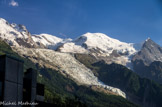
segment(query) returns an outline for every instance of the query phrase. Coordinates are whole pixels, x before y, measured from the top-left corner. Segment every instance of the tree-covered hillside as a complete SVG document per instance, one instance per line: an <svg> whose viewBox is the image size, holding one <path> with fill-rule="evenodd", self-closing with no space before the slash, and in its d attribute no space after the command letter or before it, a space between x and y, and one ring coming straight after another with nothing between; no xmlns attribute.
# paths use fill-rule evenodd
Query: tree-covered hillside
<svg viewBox="0 0 162 107"><path fill-rule="evenodd" d="M137 61L133 61L133 65L134 69L136 72L138 74L142 77L144 77L155 81L161 84L162 84L162 62L160 61L156 61L152 62L149 66L145 65L142 60L135 60Z"/></svg>
<svg viewBox="0 0 162 107"><path fill-rule="evenodd" d="M162 104L162 85L159 84L154 81L144 78L142 78L134 72L128 69L124 66L118 64L112 63L114 64L107 64L103 61L96 62L95 58L94 57L90 55L76 54L75 56L80 62L84 64L88 67L93 70L93 71L98 77L98 78L106 84L111 86L119 88L127 94L127 99L135 103L145 107L160 107Z"/></svg>

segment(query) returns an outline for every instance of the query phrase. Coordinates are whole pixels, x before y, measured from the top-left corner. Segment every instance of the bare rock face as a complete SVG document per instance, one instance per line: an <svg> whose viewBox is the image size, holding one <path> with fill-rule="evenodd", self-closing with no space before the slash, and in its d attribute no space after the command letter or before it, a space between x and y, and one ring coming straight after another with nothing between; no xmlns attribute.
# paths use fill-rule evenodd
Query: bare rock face
<svg viewBox="0 0 162 107"><path fill-rule="evenodd" d="M161 47L150 39L147 39L143 45L142 50L141 48L141 52L140 50L137 54L136 53L132 59L132 63L133 61L134 63L141 60L144 64L148 66L149 65L153 62L156 61L161 61L162 63L162 47Z"/></svg>
<svg viewBox="0 0 162 107"><path fill-rule="evenodd" d="M143 45L142 49L137 53L133 56L132 61L133 66L133 70L137 73L142 77L148 78L155 81L159 83L162 83L162 47L161 47L150 39L147 39Z"/></svg>

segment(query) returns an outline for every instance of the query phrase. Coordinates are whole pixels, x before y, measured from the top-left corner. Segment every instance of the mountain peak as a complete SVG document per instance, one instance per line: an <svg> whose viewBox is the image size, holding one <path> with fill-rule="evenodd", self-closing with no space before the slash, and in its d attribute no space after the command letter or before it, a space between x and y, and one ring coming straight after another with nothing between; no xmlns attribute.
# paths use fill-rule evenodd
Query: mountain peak
<svg viewBox="0 0 162 107"><path fill-rule="evenodd" d="M143 45L143 48L147 47L151 47L156 46L154 47L159 47L159 45L154 42L154 41L149 38L147 39L146 39Z"/></svg>
<svg viewBox="0 0 162 107"><path fill-rule="evenodd" d="M16 30L19 32L28 32L27 28L23 25L22 24L18 24L18 25L14 23L12 23L11 26Z"/></svg>
<svg viewBox="0 0 162 107"><path fill-rule="evenodd" d="M93 34L90 32L88 32L82 35L88 35L86 36Z"/></svg>
<svg viewBox="0 0 162 107"><path fill-rule="evenodd" d="M27 30L26 26L19 24L18 27L19 25L19 30L26 31L27 31Z"/></svg>
<svg viewBox="0 0 162 107"><path fill-rule="evenodd" d="M161 49L160 45L157 44L149 38L149 39L146 40L143 45L141 51L140 51L133 57L133 61L138 60L142 60L146 66L147 65L148 65L154 61L162 61L162 52L161 54L162 50L162 47Z"/></svg>
<svg viewBox="0 0 162 107"><path fill-rule="evenodd" d="M1 18L0 19L0 26L1 24L0 31L0 39L4 40L6 42L10 45L13 46L18 46L16 47L22 46L31 48L29 47L38 47L34 41L32 40L31 35L28 31L24 25L18 25L13 23L13 24L8 23L5 19Z"/></svg>
<svg viewBox="0 0 162 107"><path fill-rule="evenodd" d="M136 51L132 45L133 44L122 42L116 39L114 39L110 37L105 34L101 33L93 33L87 32L89 33L86 33L82 35L76 39L74 41L63 44L63 46L59 48L61 52L76 52L80 53L81 52L85 52L85 51L79 51L82 50L86 50L87 53L88 52L95 52L93 53L100 52L98 53L109 55L115 50L119 53L123 55L127 53L127 55L130 55L136 52Z"/></svg>
<svg viewBox="0 0 162 107"><path fill-rule="evenodd" d="M1 18L0 17L0 22L7 22L5 19Z"/></svg>
<svg viewBox="0 0 162 107"><path fill-rule="evenodd" d="M92 33L88 32L82 35L82 36L90 38L93 38L94 40L95 36L97 38L101 38L102 39L106 38L109 39L107 38L111 39L113 38L111 38L105 34L101 33Z"/></svg>
<svg viewBox="0 0 162 107"><path fill-rule="evenodd" d="M1 26L9 25L9 24L5 19L1 18L0 17L0 22Z"/></svg>
<svg viewBox="0 0 162 107"><path fill-rule="evenodd" d="M152 39L149 37L144 41L148 41Z"/></svg>
<svg viewBox="0 0 162 107"><path fill-rule="evenodd" d="M147 42L153 42L153 41L149 36L145 41L144 43Z"/></svg>

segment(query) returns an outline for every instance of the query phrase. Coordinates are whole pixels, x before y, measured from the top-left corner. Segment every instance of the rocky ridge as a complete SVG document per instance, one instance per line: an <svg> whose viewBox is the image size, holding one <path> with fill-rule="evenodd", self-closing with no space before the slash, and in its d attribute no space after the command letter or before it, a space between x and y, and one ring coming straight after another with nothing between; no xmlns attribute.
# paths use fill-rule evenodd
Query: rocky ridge
<svg viewBox="0 0 162 107"><path fill-rule="evenodd" d="M143 61L144 64L148 66L153 62L155 61L159 61L162 62L162 47L161 47L149 38L144 42L144 43L140 51L133 56L132 61L134 62L138 60L139 61Z"/></svg>

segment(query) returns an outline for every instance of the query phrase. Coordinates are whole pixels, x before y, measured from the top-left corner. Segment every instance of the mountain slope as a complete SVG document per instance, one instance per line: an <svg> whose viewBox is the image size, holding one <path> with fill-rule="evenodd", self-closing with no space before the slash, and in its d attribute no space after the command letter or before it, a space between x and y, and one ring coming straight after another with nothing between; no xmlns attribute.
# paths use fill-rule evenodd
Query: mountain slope
<svg viewBox="0 0 162 107"><path fill-rule="evenodd" d="M150 39L147 39L144 43L141 50L139 52L133 56L132 60L133 62L137 60L142 60L145 65L149 65L151 63L155 61L161 61L162 63L162 47L161 47Z"/></svg>
<svg viewBox="0 0 162 107"><path fill-rule="evenodd" d="M96 57L96 58L100 60L104 60L108 63L113 63L113 62L128 66L128 67L132 67L131 66L130 62L131 63L130 59L132 55L136 53L138 50L134 48L134 44L130 43L127 43L121 42L118 40L111 38L104 34L100 33L87 33L70 42L68 42L59 47L57 50L61 52L78 53L91 54Z"/></svg>
<svg viewBox="0 0 162 107"><path fill-rule="evenodd" d="M75 52L80 53L76 51L80 51L76 49L75 50L75 45L77 45L81 46L81 50L82 48L87 49L87 51L98 49L101 53L105 53L109 54L112 53L113 50L117 50L118 53L125 54L132 54L137 51L133 48L132 44L128 44L123 42L121 42L115 39L113 39L104 34L100 33L87 33L83 35L73 41L69 43L64 44L61 48L60 46L60 51L63 52ZM72 51L71 50L67 50L68 48L69 47L64 48L65 45L71 44L74 43L74 47Z"/></svg>
<svg viewBox="0 0 162 107"><path fill-rule="evenodd" d="M145 77L156 81L162 84L162 70L161 66L162 68L161 62L162 64L162 47L161 47L154 42L150 39L147 39L143 45L142 49L137 53L133 56L132 60L133 66L134 71L138 73L141 77Z"/></svg>
<svg viewBox="0 0 162 107"><path fill-rule="evenodd" d="M26 27L22 25L10 24L5 20L1 18L0 19L0 38L6 42L11 46L18 46L16 47L20 46L32 48L33 47L39 47L33 40L31 37L31 34L27 31Z"/></svg>
<svg viewBox="0 0 162 107"><path fill-rule="evenodd" d="M123 98L118 96L110 95L105 94L96 92L88 88L83 86L79 86L74 82L68 78L65 78L67 77L61 75L58 71L53 70L43 67L38 66L38 64L35 64L26 58L23 58L21 57L16 53L4 42L0 40L0 55L5 54L10 55L13 57L19 58L20 59L24 61L24 71L30 67L31 67L37 70L38 72L38 82L45 84L45 101L48 102L55 104L55 106L60 107L84 107L88 106L91 107L103 107L107 106L112 107L119 107L117 106L126 107L137 107L137 106Z"/></svg>
<svg viewBox="0 0 162 107"><path fill-rule="evenodd" d="M75 58L92 70L93 70L93 72L97 74L98 78L106 84L111 84L111 86L114 86L119 88L125 91L127 96L127 99L143 107L160 107L162 103L161 101L162 97L162 85L159 84L155 82L145 78L142 78L139 76L134 72L121 65L113 63L114 64L108 64L104 62L106 61L99 61L95 60L93 56L88 55L84 54L75 54Z"/></svg>
<svg viewBox="0 0 162 107"><path fill-rule="evenodd" d="M61 42L63 42L63 39L56 37L52 35L46 34L42 34L38 35L32 35L32 37L33 41L37 43L38 45L42 44L48 48L51 48L55 50L58 46L57 45Z"/></svg>
<svg viewBox="0 0 162 107"><path fill-rule="evenodd" d="M119 88L123 90L125 90L127 96L129 100L144 107L160 107L161 105L162 104L160 99L162 99L162 86L153 81L147 79L141 78L136 74L129 70L125 67L120 65L114 64L109 65L98 62L99 63L92 64L96 67L100 67L100 69L98 71L99 75L99 79L101 80L106 84L111 84L111 86L114 86ZM113 78L118 78L114 80Z"/></svg>
<svg viewBox="0 0 162 107"><path fill-rule="evenodd" d="M100 82L96 76L95 77L91 70L87 68L82 64L76 60L73 56L67 53L62 53L56 52L52 50L44 49L40 49L22 48L15 48L15 51L21 55L22 56L31 60L32 62L37 63L41 66L45 66L45 67L53 69L57 69L59 71L64 75L69 77L78 83L78 84L91 86L93 85L98 86L107 90L112 91L112 92L117 94L118 95L125 97L125 93L121 91L122 90L110 86L104 85L101 83Z"/></svg>

